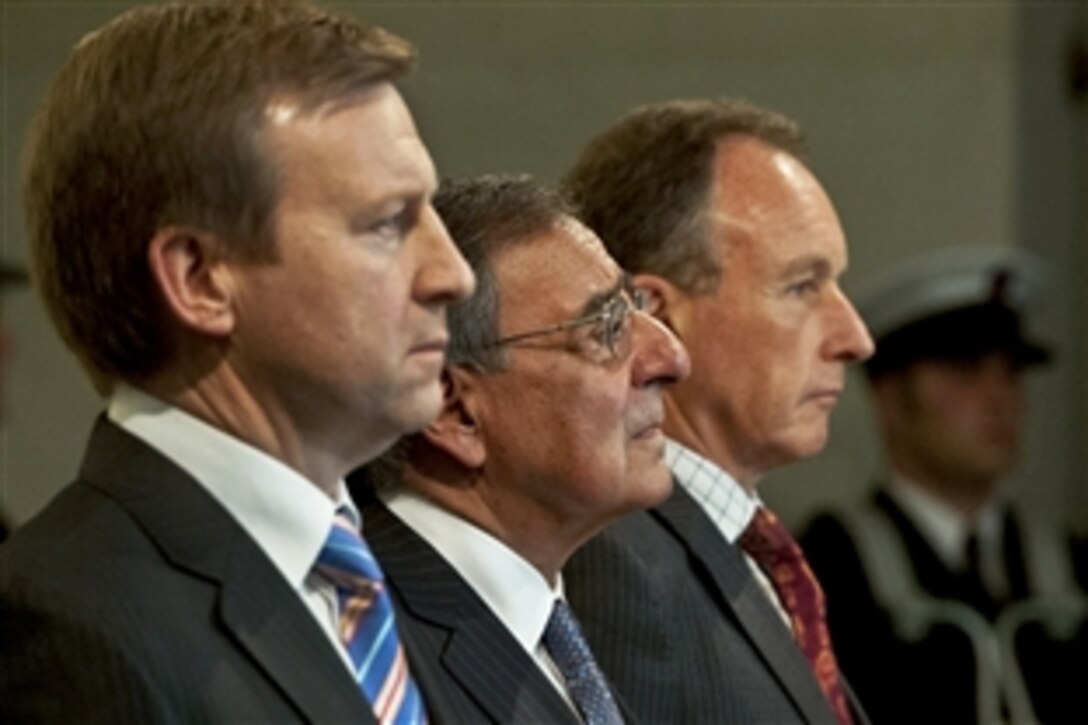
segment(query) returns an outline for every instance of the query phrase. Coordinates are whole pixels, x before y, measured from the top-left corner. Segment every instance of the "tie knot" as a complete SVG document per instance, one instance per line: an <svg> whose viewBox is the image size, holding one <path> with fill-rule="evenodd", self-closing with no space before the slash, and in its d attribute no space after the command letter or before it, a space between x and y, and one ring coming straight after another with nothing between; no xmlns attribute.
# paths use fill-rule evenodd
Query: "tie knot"
<svg viewBox="0 0 1088 725"><path fill-rule="evenodd" d="M338 511L316 562L316 568L336 585L338 589L369 589L382 582L384 577L377 561L350 518Z"/></svg>
<svg viewBox="0 0 1088 725"><path fill-rule="evenodd" d="M544 643L552 657L566 676L576 673L579 679L585 676L585 670L588 664L593 662L593 657L569 606L562 599L557 599L555 603L544 633Z"/></svg>
<svg viewBox="0 0 1088 725"><path fill-rule="evenodd" d="M745 552L764 568L772 568L778 563L804 560L803 553L797 542L786 528L771 511L763 507L759 507L738 541Z"/></svg>

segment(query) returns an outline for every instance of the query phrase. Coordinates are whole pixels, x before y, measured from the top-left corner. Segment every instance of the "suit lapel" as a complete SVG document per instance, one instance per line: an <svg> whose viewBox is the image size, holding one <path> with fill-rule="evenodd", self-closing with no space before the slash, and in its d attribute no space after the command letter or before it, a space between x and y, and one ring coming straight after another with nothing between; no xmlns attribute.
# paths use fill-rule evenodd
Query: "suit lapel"
<svg viewBox="0 0 1088 725"><path fill-rule="evenodd" d="M702 570L703 578L727 614L731 614L795 705L808 721L825 721L831 717L831 711L807 661L747 565L739 547L728 544L714 523L678 483L671 497L651 512L685 547Z"/></svg>
<svg viewBox="0 0 1088 725"><path fill-rule="evenodd" d="M571 721L574 715L561 700L551 684L547 682L537 666L510 637L496 637L495 624L489 611L473 606L457 623L451 634L447 651L442 656L442 665L487 712L495 722L510 722L520 719L517 714L534 712L547 713L547 719L554 722Z"/></svg>
<svg viewBox="0 0 1088 725"><path fill-rule="evenodd" d="M438 553L378 501L373 501L364 508L364 534L379 559L398 605L398 618L413 670L430 706L436 712L451 679L494 722L532 721L575 722L573 713L536 664L488 608ZM439 632L429 639L415 628Z"/></svg>
<svg viewBox="0 0 1088 725"><path fill-rule="evenodd" d="M866 712L862 706L860 701L856 694L850 686L849 682L842 676L842 686L844 690L850 710L854 725L870 725L870 721Z"/></svg>
<svg viewBox="0 0 1088 725"><path fill-rule="evenodd" d="M223 584L220 610L224 622L267 674L306 715L316 721L350 721L360 723L374 722L372 710L327 637L319 628L310 613L284 603L290 595L297 596L280 577L254 576L250 572L271 565L255 547L238 547L231 562L231 569Z"/></svg>
<svg viewBox="0 0 1088 725"><path fill-rule="evenodd" d="M328 639L291 586L236 522L196 481L157 451L102 417L96 425L81 472L82 478L117 501L138 522L176 568L219 588L219 614L224 627L252 657L256 665L298 709L305 720L351 720L362 723L373 722L373 714Z"/></svg>

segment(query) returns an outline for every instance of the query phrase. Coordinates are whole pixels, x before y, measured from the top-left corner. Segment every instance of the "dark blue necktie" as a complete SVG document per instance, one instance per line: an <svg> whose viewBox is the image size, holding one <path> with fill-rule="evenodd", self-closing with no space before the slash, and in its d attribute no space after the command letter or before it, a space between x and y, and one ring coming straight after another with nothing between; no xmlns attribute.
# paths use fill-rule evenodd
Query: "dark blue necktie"
<svg viewBox="0 0 1088 725"><path fill-rule="evenodd" d="M592 654L568 605L563 601L557 599L543 636L544 645L566 682L567 690L587 725L622 725L623 719L609 687Z"/></svg>

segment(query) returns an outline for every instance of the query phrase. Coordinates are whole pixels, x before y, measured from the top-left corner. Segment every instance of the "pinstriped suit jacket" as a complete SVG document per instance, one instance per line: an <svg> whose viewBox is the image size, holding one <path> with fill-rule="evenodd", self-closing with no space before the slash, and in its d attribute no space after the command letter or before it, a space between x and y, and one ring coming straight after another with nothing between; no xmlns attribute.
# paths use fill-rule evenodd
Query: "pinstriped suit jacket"
<svg viewBox="0 0 1088 725"><path fill-rule="evenodd" d="M0 548L0 722L160 723L227 722L374 722L371 710L330 642L289 583L235 521L195 480L152 448L102 417L95 426L78 479Z"/></svg>
<svg viewBox="0 0 1088 725"><path fill-rule="evenodd" d="M579 720L538 666L478 596L437 551L372 496L353 487L353 496L361 505L365 538L380 562L393 596L398 626L413 674L423 693L433 723L564 723L578 725Z"/></svg>
<svg viewBox="0 0 1088 725"><path fill-rule="evenodd" d="M752 723L835 722L834 717L802 653L752 574L739 549L726 543L715 525L682 487L676 484L673 495L657 508L627 517L582 547L563 570L567 595L603 668L640 721L657 723ZM867 722L853 695L848 691L856 722Z"/></svg>

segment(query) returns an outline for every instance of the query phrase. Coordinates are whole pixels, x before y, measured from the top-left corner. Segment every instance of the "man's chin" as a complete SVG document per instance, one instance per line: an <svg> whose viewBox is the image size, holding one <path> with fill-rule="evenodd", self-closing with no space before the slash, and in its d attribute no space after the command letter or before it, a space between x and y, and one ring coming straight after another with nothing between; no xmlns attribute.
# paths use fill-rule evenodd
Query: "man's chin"
<svg viewBox="0 0 1088 725"><path fill-rule="evenodd" d="M424 385L412 391L399 405L396 417L400 435L404 435L419 432L436 420L442 409L443 402L442 391L439 383L436 379L432 384Z"/></svg>
<svg viewBox="0 0 1088 725"><path fill-rule="evenodd" d="M631 503L631 510L651 508L663 502L672 493L673 483L671 472L662 459L658 462L638 472L638 482L634 485L632 490L637 492Z"/></svg>
<svg viewBox="0 0 1088 725"><path fill-rule="evenodd" d="M824 426L820 429L815 428L805 431L804 435L797 435L787 440L781 441L779 445L767 450L776 451L777 455L768 458L767 462L773 463L764 472L768 473L775 468L794 464L815 457L824 451L829 440L828 428Z"/></svg>

